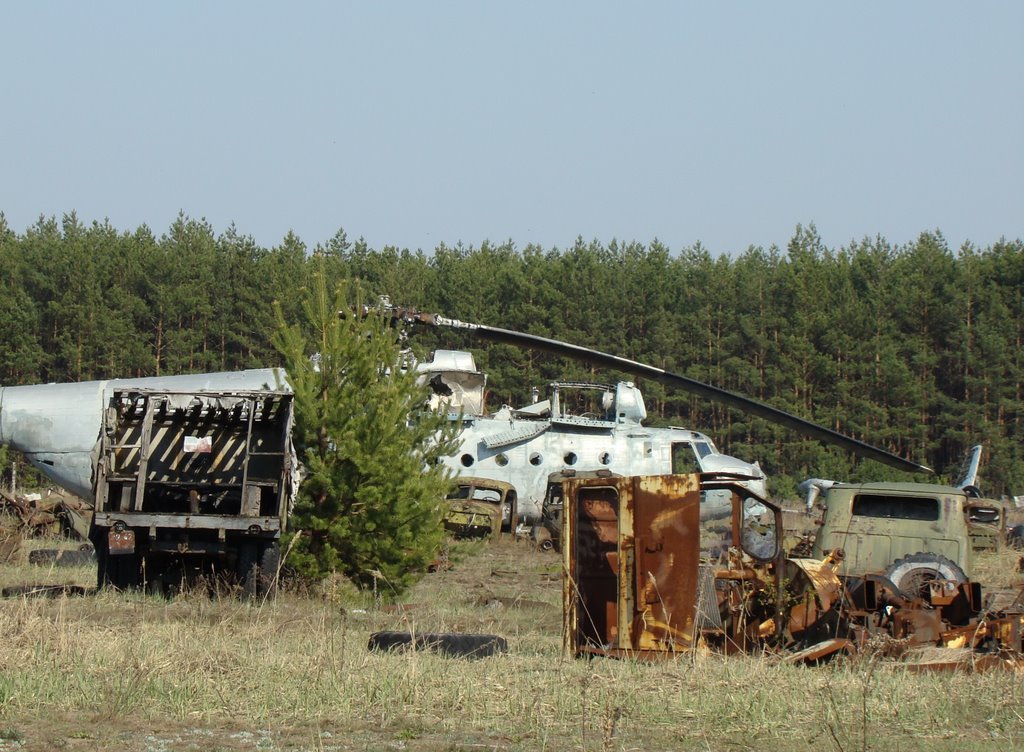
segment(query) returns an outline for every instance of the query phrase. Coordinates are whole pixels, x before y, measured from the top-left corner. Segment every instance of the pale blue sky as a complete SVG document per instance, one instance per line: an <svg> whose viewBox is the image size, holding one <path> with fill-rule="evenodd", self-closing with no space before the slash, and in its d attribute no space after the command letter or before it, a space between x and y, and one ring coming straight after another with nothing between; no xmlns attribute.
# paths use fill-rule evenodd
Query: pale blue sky
<svg viewBox="0 0 1024 752"><path fill-rule="evenodd" d="M699 241L715 255L788 242L797 223L814 223L830 247L879 233L896 244L938 228L955 248L967 239L980 246L1024 234L1024 2L720 3L486 2L3 2L0 44L0 210L18 233L45 216L75 211L84 222L106 219L123 231L147 223L159 236L180 212L207 219L219 234L231 224L271 248L291 229L311 247L342 229L376 248L392 245L430 251L442 242L478 245L486 239L564 248L576 239L661 241L675 252Z"/></svg>

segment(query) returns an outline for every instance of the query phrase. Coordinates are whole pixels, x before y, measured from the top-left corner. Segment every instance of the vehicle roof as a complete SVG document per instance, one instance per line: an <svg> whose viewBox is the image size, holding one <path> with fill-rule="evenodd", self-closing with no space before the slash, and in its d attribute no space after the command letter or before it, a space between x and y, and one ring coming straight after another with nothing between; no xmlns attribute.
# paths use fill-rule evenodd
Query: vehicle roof
<svg viewBox="0 0 1024 752"><path fill-rule="evenodd" d="M472 486L482 488L487 488L504 491L510 490L514 490L514 485L508 482L492 479L473 476L467 476L459 475L454 480L457 486Z"/></svg>
<svg viewBox="0 0 1024 752"><path fill-rule="evenodd" d="M548 482L559 482L573 478L582 478L586 479L593 478L616 478L621 477L619 473L614 473L607 469L585 470L578 471L570 469L565 469L553 472L548 475Z"/></svg>
<svg viewBox="0 0 1024 752"><path fill-rule="evenodd" d="M961 489L950 485L909 482L868 482L866 483L837 483L831 488L864 492L928 495L934 496L941 495L953 495L966 497L966 493Z"/></svg>

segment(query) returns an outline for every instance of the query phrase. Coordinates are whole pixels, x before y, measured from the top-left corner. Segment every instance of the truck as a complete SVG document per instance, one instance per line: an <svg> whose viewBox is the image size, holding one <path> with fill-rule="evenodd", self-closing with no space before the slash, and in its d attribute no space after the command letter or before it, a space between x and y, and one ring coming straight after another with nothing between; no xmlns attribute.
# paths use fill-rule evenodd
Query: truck
<svg viewBox="0 0 1024 752"><path fill-rule="evenodd" d="M515 488L510 483L484 478L459 476L455 487L447 497L443 523L446 530L455 538L497 538L503 531L514 535L518 524L517 500Z"/></svg>
<svg viewBox="0 0 1024 752"><path fill-rule="evenodd" d="M113 389L103 411L93 484L95 508L90 536L97 555L99 587L144 588L153 593L167 593L201 577L211 582L233 581L252 596L266 597L274 593L279 569L281 536L285 531L296 487L298 465L291 442L293 398L289 391L260 390L218 391L174 391L127 386Z"/></svg>
<svg viewBox="0 0 1024 752"><path fill-rule="evenodd" d="M823 515L809 555L821 559L831 550L842 549L844 554L840 575L882 575L908 595L923 595L931 581L942 580L964 583L968 581L972 567L972 549L967 510L972 498L965 488L947 485L900 482L842 483L819 482L818 503Z"/></svg>

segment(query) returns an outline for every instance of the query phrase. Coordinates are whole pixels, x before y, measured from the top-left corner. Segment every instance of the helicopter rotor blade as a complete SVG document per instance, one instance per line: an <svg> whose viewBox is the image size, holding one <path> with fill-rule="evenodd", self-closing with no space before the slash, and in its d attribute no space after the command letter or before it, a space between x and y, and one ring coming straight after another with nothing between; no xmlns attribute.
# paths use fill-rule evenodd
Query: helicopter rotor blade
<svg viewBox="0 0 1024 752"><path fill-rule="evenodd" d="M754 399L649 365L596 350L543 337L481 324L470 323L431 314L394 307L389 307L392 316L408 323L417 323L466 330L492 341L540 350L650 379L669 386L673 386L788 428L802 435L843 448L862 458L872 459L903 471L932 474L934 470L883 449L845 435Z"/></svg>

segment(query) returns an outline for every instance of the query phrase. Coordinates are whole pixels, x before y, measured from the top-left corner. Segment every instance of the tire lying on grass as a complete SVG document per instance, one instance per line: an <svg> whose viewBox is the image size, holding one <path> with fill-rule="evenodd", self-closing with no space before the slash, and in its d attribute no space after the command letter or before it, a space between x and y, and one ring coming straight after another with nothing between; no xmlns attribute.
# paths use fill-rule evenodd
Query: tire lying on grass
<svg viewBox="0 0 1024 752"><path fill-rule="evenodd" d="M66 567L92 565L96 563L96 558L91 548L89 549L69 550L47 549L37 549L29 552L28 560L30 564L39 565L51 565L59 567Z"/></svg>
<svg viewBox="0 0 1024 752"><path fill-rule="evenodd" d="M427 650L449 657L481 658L508 652L507 640L499 636L483 634L441 633L416 633L393 631L382 631L371 634L367 649L381 651Z"/></svg>

